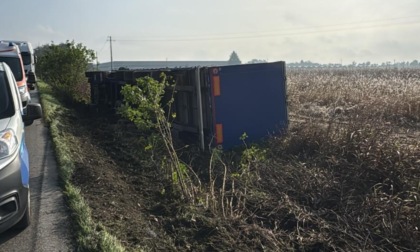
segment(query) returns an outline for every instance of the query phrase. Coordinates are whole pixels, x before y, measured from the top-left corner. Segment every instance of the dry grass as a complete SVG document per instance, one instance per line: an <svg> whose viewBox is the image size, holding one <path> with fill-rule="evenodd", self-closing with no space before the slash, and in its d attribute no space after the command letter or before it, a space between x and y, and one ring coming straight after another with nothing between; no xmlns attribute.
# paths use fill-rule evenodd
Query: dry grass
<svg viewBox="0 0 420 252"><path fill-rule="evenodd" d="M396 123L418 123L420 119L420 71L411 69L405 69L401 70L393 69L381 69L375 70L371 69L357 70L293 70L288 71L288 76L290 107L291 112L297 115L318 116L316 117L330 118L340 116L359 116L362 121L366 118L374 118L381 121Z"/></svg>
<svg viewBox="0 0 420 252"><path fill-rule="evenodd" d="M218 196L224 198L223 215L230 224L229 232L222 233L231 240L247 244L249 250L331 251L418 251L420 247L420 148L419 144L420 114L420 70L293 70L288 72L288 89L292 124L287 135L283 137L273 137L263 145L246 148L239 157L237 152L224 154L219 171L228 163L230 175L222 181L227 190Z"/></svg>

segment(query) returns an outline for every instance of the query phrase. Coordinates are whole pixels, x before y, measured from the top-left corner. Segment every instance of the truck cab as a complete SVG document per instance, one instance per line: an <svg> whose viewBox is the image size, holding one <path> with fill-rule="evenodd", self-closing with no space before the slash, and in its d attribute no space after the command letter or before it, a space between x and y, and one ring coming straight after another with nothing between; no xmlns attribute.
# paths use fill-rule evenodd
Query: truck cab
<svg viewBox="0 0 420 252"><path fill-rule="evenodd" d="M22 104L24 108L31 102L31 98L28 87L27 83L27 79L22 58L19 47L15 44L10 42L8 43L4 42L0 42L0 62L5 62L10 68L13 74L17 84L21 98Z"/></svg>

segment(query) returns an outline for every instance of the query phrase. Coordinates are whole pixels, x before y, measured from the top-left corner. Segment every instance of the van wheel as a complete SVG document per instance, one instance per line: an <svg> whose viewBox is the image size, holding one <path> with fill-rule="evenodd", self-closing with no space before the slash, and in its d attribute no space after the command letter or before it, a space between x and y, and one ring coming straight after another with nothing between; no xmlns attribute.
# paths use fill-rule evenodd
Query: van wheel
<svg viewBox="0 0 420 252"><path fill-rule="evenodd" d="M28 191L28 202L26 210L22 218L15 226L16 229L23 229L27 228L30 224L31 211L30 197L30 191Z"/></svg>

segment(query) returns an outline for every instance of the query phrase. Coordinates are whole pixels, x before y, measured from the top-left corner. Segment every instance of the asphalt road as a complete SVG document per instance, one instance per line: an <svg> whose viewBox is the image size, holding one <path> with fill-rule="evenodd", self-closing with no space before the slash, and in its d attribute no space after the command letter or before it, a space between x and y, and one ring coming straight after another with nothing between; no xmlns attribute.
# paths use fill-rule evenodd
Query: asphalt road
<svg viewBox="0 0 420 252"><path fill-rule="evenodd" d="M48 130L42 120L36 120L33 125L26 127L26 143L29 151L30 171L31 205L32 216L31 217L31 225L26 229L22 231L10 230L0 234L0 252L4 251L29 252L42 252L75 251L71 233L69 215L66 209L61 188L59 187L57 167ZM38 95L37 91L31 91L32 102L38 102Z"/></svg>

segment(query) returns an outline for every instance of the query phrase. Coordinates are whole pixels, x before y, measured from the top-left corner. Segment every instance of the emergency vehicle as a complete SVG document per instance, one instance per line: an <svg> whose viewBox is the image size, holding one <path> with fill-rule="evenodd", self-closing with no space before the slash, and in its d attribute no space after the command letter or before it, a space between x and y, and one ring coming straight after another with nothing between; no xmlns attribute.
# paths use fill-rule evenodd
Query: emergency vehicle
<svg viewBox="0 0 420 252"><path fill-rule="evenodd" d="M9 42L10 43L0 42L0 62L5 62L11 69L17 84L21 98L22 104L25 109L27 104L31 102L31 97L29 91L28 85L23 62L19 47L16 44Z"/></svg>
<svg viewBox="0 0 420 252"><path fill-rule="evenodd" d="M35 85L37 80L35 72L35 65L36 59L33 47L31 43L27 41L11 40L1 40L2 42L7 43L12 43L16 44L19 48L24 66L25 72L27 79L27 84L30 90L31 90L35 89Z"/></svg>

